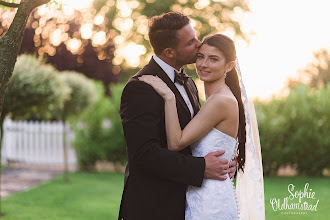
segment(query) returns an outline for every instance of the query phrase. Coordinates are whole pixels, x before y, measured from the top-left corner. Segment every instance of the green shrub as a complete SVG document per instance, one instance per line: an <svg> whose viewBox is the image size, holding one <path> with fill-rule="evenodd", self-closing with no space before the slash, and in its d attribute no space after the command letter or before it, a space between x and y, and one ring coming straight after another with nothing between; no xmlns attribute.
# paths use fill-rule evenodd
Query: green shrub
<svg viewBox="0 0 330 220"><path fill-rule="evenodd" d="M53 118L52 111L63 106L65 100L69 98L70 89L58 78L57 71L53 66L44 63L39 59L30 55L22 55L18 57L11 80L8 86L4 103L3 116L8 115L15 119L35 119L39 120L43 119L45 120Z"/></svg>
<svg viewBox="0 0 330 220"><path fill-rule="evenodd" d="M70 88L70 97L66 100L64 104L63 109L58 109L57 115L61 115L64 112L65 118L69 117L73 117L75 118L81 114L84 110L93 105L96 101L97 97L97 93L92 81L82 74L72 71L62 71L59 75L60 79Z"/></svg>
<svg viewBox="0 0 330 220"><path fill-rule="evenodd" d="M319 87L315 89L311 89L309 86L301 84L296 89L292 90L286 100L286 103L289 108L289 119L292 123L291 128L292 133L290 137L289 147L290 146L296 150L293 153L294 162L297 166L297 170L302 174L313 176L321 176L323 168L329 168L330 164L326 155L330 155L330 138L329 134L330 128L330 98L330 90L329 86L324 89Z"/></svg>
<svg viewBox="0 0 330 220"><path fill-rule="evenodd" d="M119 161L124 162L126 159L126 150L120 118L118 111L119 111L120 99L123 86L122 84L112 85L111 88L112 97L105 97L103 87L101 83L95 83L98 93L98 99L92 108L88 109L81 117L81 122L76 123L74 127L75 133L75 138L73 145L77 152L80 169L85 170L93 168L97 160L104 160L116 162Z"/></svg>
<svg viewBox="0 0 330 220"><path fill-rule="evenodd" d="M301 84L296 87L292 88L288 96L283 99L274 99L267 103L255 102L257 114L262 150L264 171L265 175L274 175L279 167L288 165L296 167L299 174L313 176L321 176L323 168L329 168L330 164L325 155L329 155L330 151L330 138L329 134L330 128L330 98L330 91L329 87L312 89L307 85Z"/></svg>
<svg viewBox="0 0 330 220"><path fill-rule="evenodd" d="M282 111L285 105L284 101L275 99L266 104L263 104L259 102L255 102L256 113L257 115L260 138L262 154L263 168L265 175L275 175L277 171L280 166L285 165L290 161L288 149L289 150L287 143L289 134L287 131L289 130L289 122L287 122L286 118Z"/></svg>
<svg viewBox="0 0 330 220"><path fill-rule="evenodd" d="M107 155L107 160L115 162L124 162L127 160L126 143L125 139L124 138L123 130L121 120L119 113L120 104L122 91L124 87L124 84L119 84L111 86L112 97L110 97L110 104L111 102L110 111L110 117L111 125L109 129L109 132L111 139L109 147L109 152Z"/></svg>

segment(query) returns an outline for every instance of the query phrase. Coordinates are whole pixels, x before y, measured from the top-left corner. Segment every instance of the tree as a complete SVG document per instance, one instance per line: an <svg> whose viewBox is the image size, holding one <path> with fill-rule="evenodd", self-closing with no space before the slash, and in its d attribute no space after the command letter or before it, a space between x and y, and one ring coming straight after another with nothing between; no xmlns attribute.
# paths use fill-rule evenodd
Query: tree
<svg viewBox="0 0 330 220"><path fill-rule="evenodd" d="M303 74L306 74L309 78L309 84L314 88L318 86L326 87L329 82L330 84L330 54L326 49L322 49L314 53L314 61L307 65L307 67L303 70Z"/></svg>
<svg viewBox="0 0 330 220"><path fill-rule="evenodd" d="M249 11L246 1L240 0L230 0L226 1L178 0L165 1L161 0L94 0L92 8L79 11L69 10L60 10L42 7L34 11L28 22L20 53L34 53L47 58L47 62L52 63L58 70L73 70L84 73L88 77L103 81L106 93L110 95L109 84L118 81L118 75L123 82L134 72L148 62L153 52L148 41L148 19L152 16L171 11L182 12L192 18L199 40L208 34L221 31L230 32L236 36L246 39L246 33L242 32L240 25L244 12ZM9 16L7 15L2 29L6 29L6 24ZM187 67L193 69L193 64ZM4 31L0 29L0 34Z"/></svg>
<svg viewBox="0 0 330 220"><path fill-rule="evenodd" d="M94 86L91 81L81 74L76 72L67 71L60 73L52 66L48 64L44 64L40 58L38 59L31 55L20 55L14 69L13 75L8 87L7 92L8 97L6 97L1 122L2 123L6 114L14 119L27 120L25 119L42 120L46 120L59 119L63 121L63 147L64 169L64 181L67 182L68 163L67 162L67 142L66 133L67 129L66 122L68 118L73 118L79 115L88 107L96 101L96 92Z"/></svg>
<svg viewBox="0 0 330 220"><path fill-rule="evenodd" d="M65 101L63 108L59 109L58 113L60 113L60 118L62 119L64 128L63 131L63 136L64 170L64 181L67 182L68 180L67 174L68 172L68 161L67 153L68 149L66 131L67 131L66 122L68 118L73 117L75 118L81 114L85 109L89 107L94 104L97 98L95 87L92 82L88 78L84 76L80 73L71 71L64 71L60 73L60 77L65 84L71 89L70 94L70 98Z"/></svg>
<svg viewBox="0 0 330 220"><path fill-rule="evenodd" d="M84 110L94 104L97 98L95 87L90 79L79 73L74 71L63 71L59 73L60 79L71 89L70 94L70 98L64 102L63 110L61 110L64 114L65 119L73 118L77 118Z"/></svg>
<svg viewBox="0 0 330 220"><path fill-rule="evenodd" d="M58 72L53 66L46 64L39 58L39 59L31 55L22 55L17 58L17 60L11 80L8 85L7 91L6 92L7 96L5 100L1 119L4 119L5 115L17 120L50 120L55 119L53 112L57 109L63 109L64 103L69 99L70 91L70 87L66 85L63 81L59 79Z"/></svg>
<svg viewBox="0 0 330 220"><path fill-rule="evenodd" d="M13 70L16 62L19 49L21 44L26 22L32 10L37 7L47 3L51 0L22 0L19 4L15 3L11 3L1 0L0 0L0 4L7 7L18 8L17 12L13 21L8 31L0 40L0 118L1 116L5 94L5 93L12 75ZM1 207L1 202L0 205L0 216L2 216ZM1 167L0 169L0 177L1 175Z"/></svg>
<svg viewBox="0 0 330 220"><path fill-rule="evenodd" d="M315 176L321 176L323 169L329 169L330 165L327 158L323 155L329 155L330 151L330 136L328 135L330 127L329 118L330 120L330 98L330 86L313 88L309 85L300 83L300 84L291 89L287 97L275 98L267 102L256 101L255 103L260 134L260 139L263 149L263 169L265 175L276 175L278 168L288 165L297 169L298 173L302 175Z"/></svg>
<svg viewBox="0 0 330 220"><path fill-rule="evenodd" d="M6 90L7 96L4 102L3 109L0 120L1 133L0 138L0 150L3 136L3 124L5 116L9 116L15 119L25 119L29 118L42 119L51 119L51 115L50 112L56 108L60 108L68 97L69 89L57 76L57 70L51 66L43 64L41 60L29 55L23 55L18 58L10 81ZM1 154L0 159L1 161ZM1 176L1 169L0 174Z"/></svg>
<svg viewBox="0 0 330 220"><path fill-rule="evenodd" d="M2 111L5 94L8 84L11 78L14 67L16 62L19 49L21 44L26 23L29 16L33 9L41 5L48 3L51 0L23 0L18 4L14 3L10 3L0 0L0 4L9 7L18 8L17 12L13 21L8 31L0 40L0 117Z"/></svg>
<svg viewBox="0 0 330 220"><path fill-rule="evenodd" d="M89 170L94 169L95 162L104 160L114 162L114 163L125 162L127 159L124 136L120 117L118 113L119 109L121 93L124 87L123 83L114 84L110 87L112 95L110 98L105 96L103 92L104 88L99 82L95 82L98 94L98 99L94 105L85 112L83 114L78 123L72 125L75 131L75 138L73 142L73 145L76 150L78 159L79 169L82 170Z"/></svg>
<svg viewBox="0 0 330 220"><path fill-rule="evenodd" d="M320 49L320 50L314 53L314 60L309 63L305 68L305 69L299 71L299 79L289 79L288 85L289 89L297 86L301 83L309 84L312 88L315 88L319 86L323 87L323 88L330 84L330 54L328 50L326 49Z"/></svg>
<svg viewBox="0 0 330 220"><path fill-rule="evenodd" d="M153 16L172 11L177 12L181 12L189 16L193 21L193 25L197 32L197 37L201 39L208 34L221 31L229 31L238 36L246 39L245 35L242 31L239 22L241 21L243 13L249 10L247 2L243 0L229 0L225 1L217 0L212 1L192 0L172 0L168 1L160 0L127 0L123 1L105 0L94 0L93 5L96 11L96 16L104 17L107 29L112 31L112 38L116 46L115 55L113 61L114 65L120 65L131 68L140 67L144 66L152 54L152 50L148 41L148 19Z"/></svg>
<svg viewBox="0 0 330 220"><path fill-rule="evenodd" d="M0 137L0 150L1 148L1 140L3 136L3 126L4 118L8 116L14 119L19 120L29 119L42 120L53 119L53 112L57 109L63 109L64 103L69 97L70 88L58 78L56 69L49 65L44 64L41 60L29 55L21 55L17 60L12 76L11 80L8 85L7 92L7 97L4 101L4 107L0 119L1 136Z"/></svg>
<svg viewBox="0 0 330 220"><path fill-rule="evenodd" d="M90 78L102 81L106 89L106 94L110 95L109 84L118 80L118 73L121 71L119 66L114 67L112 63L114 46L111 36L112 32L105 28L105 25L100 23L94 24L95 10L88 9L76 10L70 10L66 8L50 7L43 6L33 11L28 19L21 47L19 53L29 53L36 54L43 57L60 71L67 70L76 71L85 75ZM8 24L13 16L13 12L7 12L0 20L1 25L0 30L0 34L8 29Z"/></svg>

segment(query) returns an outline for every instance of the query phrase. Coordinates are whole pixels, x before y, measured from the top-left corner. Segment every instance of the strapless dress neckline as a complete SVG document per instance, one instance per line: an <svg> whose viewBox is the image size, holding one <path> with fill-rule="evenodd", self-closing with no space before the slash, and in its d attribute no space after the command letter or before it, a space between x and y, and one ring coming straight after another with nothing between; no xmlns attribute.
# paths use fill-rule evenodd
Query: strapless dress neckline
<svg viewBox="0 0 330 220"><path fill-rule="evenodd" d="M233 137L221 131L216 128L213 127L212 131L213 130L214 130L224 135L225 136L226 136L231 139L232 139L237 143L239 142Z"/></svg>

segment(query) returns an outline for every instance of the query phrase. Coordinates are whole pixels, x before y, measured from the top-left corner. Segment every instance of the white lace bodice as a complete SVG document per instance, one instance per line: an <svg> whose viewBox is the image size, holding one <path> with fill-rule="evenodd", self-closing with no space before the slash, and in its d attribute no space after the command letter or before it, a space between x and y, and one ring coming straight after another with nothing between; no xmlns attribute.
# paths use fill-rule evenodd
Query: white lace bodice
<svg viewBox="0 0 330 220"><path fill-rule="evenodd" d="M209 179L204 179L202 186L200 187L189 186L186 195L186 208L185 219L188 220L233 220L238 219L238 208L235 189L233 183L227 175L228 178L224 181L213 180ZM208 153L220 150L225 150L226 152L220 157L225 158L229 161L231 161L235 154L238 143L234 138L214 128L210 132L201 139L192 145L192 155L198 157L205 157Z"/></svg>
<svg viewBox="0 0 330 220"><path fill-rule="evenodd" d="M209 153L220 150L225 150L226 152L221 157L221 158L225 158L230 161L231 161L235 154L237 145L237 141L232 137L220 131L215 128L214 128L206 134L203 138L191 145L192 152L193 156L198 157L203 157L207 155Z"/></svg>

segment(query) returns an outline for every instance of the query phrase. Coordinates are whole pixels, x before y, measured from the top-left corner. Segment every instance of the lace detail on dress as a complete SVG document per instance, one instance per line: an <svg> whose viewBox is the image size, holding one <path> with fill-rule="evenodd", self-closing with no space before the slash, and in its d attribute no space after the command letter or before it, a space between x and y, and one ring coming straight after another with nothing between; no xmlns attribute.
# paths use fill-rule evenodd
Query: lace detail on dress
<svg viewBox="0 0 330 220"><path fill-rule="evenodd" d="M186 207L185 220L237 220L239 215L238 203L235 188L228 175L226 181L221 181L209 179L204 179L202 186L200 187L189 186L186 195ZM225 150L226 152L220 157L225 158L229 161L231 161L235 155L236 149L238 145L236 140L230 136L214 128L207 134L207 135L197 142L192 145L192 150L193 156L199 157L203 157L209 153L219 150Z"/></svg>
<svg viewBox="0 0 330 220"><path fill-rule="evenodd" d="M239 204L238 197L236 191L236 187L235 189L234 183L235 182L231 181L232 182L233 192L234 190L235 199L237 207L237 211L238 219L240 219L240 213ZM232 156L231 161L235 158L236 153L238 150L238 148L239 142L236 142L236 146L234 152Z"/></svg>

